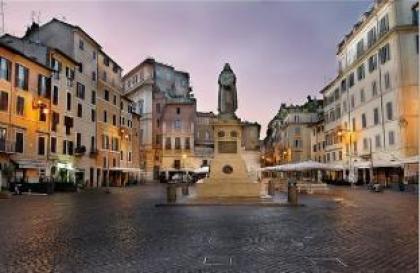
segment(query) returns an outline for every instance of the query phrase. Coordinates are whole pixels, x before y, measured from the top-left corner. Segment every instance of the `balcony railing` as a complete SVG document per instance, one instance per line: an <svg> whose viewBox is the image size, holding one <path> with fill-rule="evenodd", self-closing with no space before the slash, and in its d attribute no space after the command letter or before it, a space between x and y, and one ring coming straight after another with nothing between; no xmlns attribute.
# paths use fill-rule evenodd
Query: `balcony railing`
<svg viewBox="0 0 420 273"><path fill-rule="evenodd" d="M3 139L0 139L0 153L15 153L15 142L8 141Z"/></svg>

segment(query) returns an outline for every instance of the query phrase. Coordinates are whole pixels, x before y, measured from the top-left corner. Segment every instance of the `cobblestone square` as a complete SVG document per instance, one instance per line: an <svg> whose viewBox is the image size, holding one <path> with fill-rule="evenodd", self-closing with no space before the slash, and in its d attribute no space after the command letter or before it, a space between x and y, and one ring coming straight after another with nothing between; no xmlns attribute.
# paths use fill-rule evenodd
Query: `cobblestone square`
<svg viewBox="0 0 420 273"><path fill-rule="evenodd" d="M307 206L297 208L283 207L188 207L156 208L155 204L164 201L165 195L164 187L160 185L147 185L122 189L116 188L108 195L98 191L42 196L15 196L7 200L0 200L0 272L157 272L317 272L363 272L367 273L400 272L418 272L418 196L413 194L388 191L381 193L372 193L360 188L333 188L336 197L301 196L300 200Z"/></svg>

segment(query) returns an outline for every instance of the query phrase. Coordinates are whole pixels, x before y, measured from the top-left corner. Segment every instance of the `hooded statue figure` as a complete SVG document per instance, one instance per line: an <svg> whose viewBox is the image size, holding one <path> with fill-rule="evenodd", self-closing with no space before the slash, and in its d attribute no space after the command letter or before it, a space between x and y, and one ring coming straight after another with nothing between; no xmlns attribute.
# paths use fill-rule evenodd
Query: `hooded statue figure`
<svg viewBox="0 0 420 273"><path fill-rule="evenodd" d="M235 112L237 109L237 96L236 81L236 77L228 63L226 63L224 67L219 76L218 82L219 86L218 101L218 106L219 116L229 118L236 118Z"/></svg>

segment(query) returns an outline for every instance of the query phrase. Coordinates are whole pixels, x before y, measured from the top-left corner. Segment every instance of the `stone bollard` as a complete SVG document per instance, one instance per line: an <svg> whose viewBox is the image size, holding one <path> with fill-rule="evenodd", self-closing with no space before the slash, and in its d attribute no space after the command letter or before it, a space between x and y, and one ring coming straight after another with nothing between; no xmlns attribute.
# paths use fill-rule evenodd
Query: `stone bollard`
<svg viewBox="0 0 420 273"><path fill-rule="evenodd" d="M189 183L183 183L182 186L182 194L185 196L189 195Z"/></svg>
<svg viewBox="0 0 420 273"><path fill-rule="evenodd" d="M177 198L177 187L176 183L168 183L167 188L167 202L170 203L175 203Z"/></svg>
<svg viewBox="0 0 420 273"><path fill-rule="evenodd" d="M274 181L270 180L269 179L268 186L268 195L273 196L275 195L275 185Z"/></svg>
<svg viewBox="0 0 420 273"><path fill-rule="evenodd" d="M288 182L288 202L293 205L297 205L298 204L298 200L297 185L296 180L292 179L291 178Z"/></svg>

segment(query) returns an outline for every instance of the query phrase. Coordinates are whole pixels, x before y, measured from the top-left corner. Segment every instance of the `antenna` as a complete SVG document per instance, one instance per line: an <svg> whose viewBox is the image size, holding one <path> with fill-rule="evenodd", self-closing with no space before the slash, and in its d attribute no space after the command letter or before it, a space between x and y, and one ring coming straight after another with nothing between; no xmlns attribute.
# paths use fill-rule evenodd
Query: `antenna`
<svg viewBox="0 0 420 273"><path fill-rule="evenodd" d="M2 36L5 32L5 23L4 8L4 4L5 6L4 0L0 0L0 14L2 22L1 23L1 34Z"/></svg>

